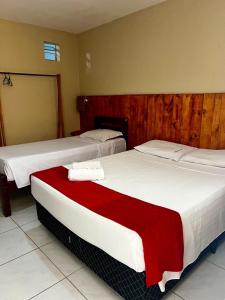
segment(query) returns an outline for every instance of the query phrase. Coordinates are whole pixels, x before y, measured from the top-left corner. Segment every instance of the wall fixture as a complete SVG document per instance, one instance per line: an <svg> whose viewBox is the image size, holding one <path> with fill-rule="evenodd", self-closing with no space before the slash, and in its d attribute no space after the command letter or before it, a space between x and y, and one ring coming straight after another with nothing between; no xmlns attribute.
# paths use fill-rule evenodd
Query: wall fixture
<svg viewBox="0 0 225 300"><path fill-rule="evenodd" d="M78 96L77 99L77 111L80 112L85 112L87 109L87 105L89 101L88 97L84 96Z"/></svg>
<svg viewBox="0 0 225 300"><path fill-rule="evenodd" d="M85 59L86 61L85 62L86 66L86 70L89 71L90 71L91 67L92 69L91 55L88 51L85 55Z"/></svg>
<svg viewBox="0 0 225 300"><path fill-rule="evenodd" d="M4 74L3 83L4 86L13 86L13 84L11 78L9 74L7 75L8 74Z"/></svg>

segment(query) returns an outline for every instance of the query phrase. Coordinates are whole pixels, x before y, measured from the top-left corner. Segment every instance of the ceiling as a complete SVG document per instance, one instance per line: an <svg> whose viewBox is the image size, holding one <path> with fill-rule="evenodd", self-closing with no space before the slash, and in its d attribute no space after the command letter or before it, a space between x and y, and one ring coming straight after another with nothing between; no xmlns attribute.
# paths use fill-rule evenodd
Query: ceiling
<svg viewBox="0 0 225 300"><path fill-rule="evenodd" d="M1 1L0 14L0 18L13 21L41 26L75 33L79 33L90 29L137 11L165 1L166 0L6 0Z"/></svg>

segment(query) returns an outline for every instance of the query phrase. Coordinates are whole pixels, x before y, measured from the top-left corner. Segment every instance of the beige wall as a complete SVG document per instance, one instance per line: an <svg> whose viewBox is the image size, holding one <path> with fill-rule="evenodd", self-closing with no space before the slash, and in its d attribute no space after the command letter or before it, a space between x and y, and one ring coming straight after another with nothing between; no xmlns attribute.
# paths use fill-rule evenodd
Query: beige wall
<svg viewBox="0 0 225 300"><path fill-rule="evenodd" d="M75 100L79 92L78 48L76 35L29 25L25 25L6 21L0 20L0 70L4 71L36 73L60 73L62 76L62 88L64 115L66 134L69 135L72 130L79 128L79 117L75 107ZM22 77L12 76L14 87L2 87L2 76L0 79L0 94L2 98L2 102L7 144L14 144L52 138L56 138L56 85L54 79L48 78L32 77ZM51 41L60 45L61 49L61 62L44 61L43 57L43 41Z"/></svg>
<svg viewBox="0 0 225 300"><path fill-rule="evenodd" d="M0 70L24 72L57 73L62 73L62 88L66 134L69 135L70 131L79 128L79 118L75 106L75 99L78 94L114 94L188 92L225 92L225 0L168 0L161 4L118 20L82 34L77 37L73 34L0 20ZM6 131L7 143L12 144L54 138L56 131L56 93L54 80L46 78L39 78L17 77L13 76L13 88L0 86ZM61 48L61 63L44 61L42 45L45 40L54 42L59 44ZM85 62L85 55L88 51L91 55L92 69L87 69ZM79 46L79 61L80 73L78 69L78 44Z"/></svg>
<svg viewBox="0 0 225 300"><path fill-rule="evenodd" d="M225 91L225 0L169 0L159 5L134 14L85 33L79 36L81 94L112 94L186 92L216 92ZM92 57L92 69L88 70L85 66L85 52L90 52Z"/></svg>

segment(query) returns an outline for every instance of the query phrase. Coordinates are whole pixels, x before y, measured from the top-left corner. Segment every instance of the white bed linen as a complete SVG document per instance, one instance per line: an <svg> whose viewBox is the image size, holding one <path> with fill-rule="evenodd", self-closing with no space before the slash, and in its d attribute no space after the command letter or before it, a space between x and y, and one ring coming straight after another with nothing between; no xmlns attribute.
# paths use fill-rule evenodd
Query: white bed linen
<svg viewBox="0 0 225 300"><path fill-rule="evenodd" d="M29 177L33 172L65 164L71 163L74 161L81 161L88 160L120 152L126 150L126 144L124 138L119 138L103 142L98 142L88 138L82 138L77 136L75 137L70 137L45 141L10 146L2 147L0 149L0 172L6 174L8 181L12 181L15 180L17 187L20 188L29 185L30 183Z"/></svg>
<svg viewBox="0 0 225 300"><path fill-rule="evenodd" d="M172 209L180 213L182 220L184 236L184 267L195 261L202 250L225 230L225 169L174 161L145 154L134 150L107 157L100 159L105 172L105 179L97 183L112 189L139 199ZM93 212L72 201L48 185L36 178L32 178L32 194L48 211L73 232L85 240L100 248L116 259L138 272L145 271L142 241L139 235L135 232ZM180 278L180 273L170 272L165 272L163 280L158 284L163 292L165 282L171 279L176 279Z"/></svg>

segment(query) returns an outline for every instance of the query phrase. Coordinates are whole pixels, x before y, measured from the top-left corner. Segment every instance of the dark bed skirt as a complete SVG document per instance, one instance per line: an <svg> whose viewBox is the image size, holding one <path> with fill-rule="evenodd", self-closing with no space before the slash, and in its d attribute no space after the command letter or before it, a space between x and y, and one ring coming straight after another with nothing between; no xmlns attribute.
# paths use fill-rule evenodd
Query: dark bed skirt
<svg viewBox="0 0 225 300"><path fill-rule="evenodd" d="M42 224L46 227L69 249L81 260L111 287L126 300L159 300L167 293L162 293L157 284L146 289L145 278L145 272L138 273L115 259L100 249L82 239L67 228L50 214L43 206L36 202L38 218ZM202 253L196 262L188 267L183 273L183 277L199 262L201 258L205 256L209 251L214 252L220 240L224 238L224 233L206 249ZM170 280L166 286L166 292L172 289L179 280Z"/></svg>

